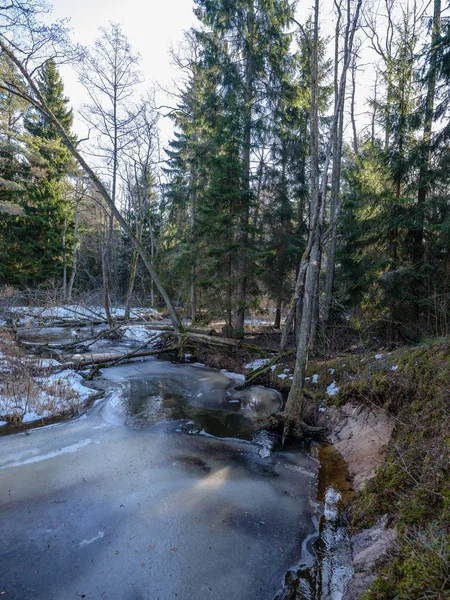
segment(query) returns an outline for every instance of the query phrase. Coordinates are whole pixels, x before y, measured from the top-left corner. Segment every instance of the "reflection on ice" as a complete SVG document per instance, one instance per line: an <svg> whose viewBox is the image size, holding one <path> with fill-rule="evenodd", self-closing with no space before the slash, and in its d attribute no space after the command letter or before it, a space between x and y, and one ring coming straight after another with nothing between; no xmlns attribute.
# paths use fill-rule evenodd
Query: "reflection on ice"
<svg viewBox="0 0 450 600"><path fill-rule="evenodd" d="M158 421L170 419L185 421L179 425L178 430L185 433L196 434L204 433L223 438L232 437L251 440L257 427L256 420L279 410L282 403L281 395L277 391L259 386L255 386L242 390L235 389L241 382L220 371L183 364L175 364L154 359L139 363L134 363L110 368L104 372L103 378L117 386L116 394L105 411L114 412L116 417L130 427L137 429L148 428ZM273 443L265 446L270 449ZM104 386L106 381L99 383Z"/></svg>

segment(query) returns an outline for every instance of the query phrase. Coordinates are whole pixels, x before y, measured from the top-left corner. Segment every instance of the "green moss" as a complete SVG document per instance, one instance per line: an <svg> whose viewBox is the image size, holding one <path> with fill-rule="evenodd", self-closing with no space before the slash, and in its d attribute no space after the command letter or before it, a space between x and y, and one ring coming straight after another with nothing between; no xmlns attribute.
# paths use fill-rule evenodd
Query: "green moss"
<svg viewBox="0 0 450 600"><path fill-rule="evenodd" d="M394 598L398 600L409 600L423 598L438 600L448 599L450 595L450 548L449 537L444 528L437 523L433 523L421 532L409 533L400 537L397 550L390 561L386 561L380 574L367 592L362 595L361 600L385 600Z"/></svg>
<svg viewBox="0 0 450 600"><path fill-rule="evenodd" d="M341 387L342 399L381 406L390 412L396 423L394 437L388 449L388 462L378 469L374 478L367 483L351 508L350 522L353 529L370 528L381 515L387 514L400 532L398 549L391 558L378 567L378 576L370 590L361 597L365 600L432 598L439 600L450 597L450 568L448 524L450 520L450 427L449 418L450 342L442 339L431 344L411 349L401 349L388 358L374 362L368 361L355 376Z"/></svg>

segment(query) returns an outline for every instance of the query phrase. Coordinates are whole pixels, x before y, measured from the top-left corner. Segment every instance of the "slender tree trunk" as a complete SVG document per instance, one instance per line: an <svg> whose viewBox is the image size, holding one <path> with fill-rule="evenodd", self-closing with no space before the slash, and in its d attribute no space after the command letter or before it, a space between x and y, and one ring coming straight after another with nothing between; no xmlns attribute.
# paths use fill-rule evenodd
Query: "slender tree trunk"
<svg viewBox="0 0 450 600"><path fill-rule="evenodd" d="M301 320L301 308L298 306L303 294L305 275L308 262L308 258L310 250L308 248L302 257L298 275L297 276L294 294L285 323L283 328L280 346L280 353L286 352L288 337L291 331L296 315L298 320L298 315L299 311Z"/></svg>
<svg viewBox="0 0 450 600"><path fill-rule="evenodd" d="M77 271L78 261L78 244L79 212L79 202L76 203L75 212L74 237L72 269L67 292L67 301L70 302L72 301L73 288L76 275Z"/></svg>
<svg viewBox="0 0 450 600"><path fill-rule="evenodd" d="M103 293L103 300L106 318L110 328L114 327L113 326L113 320L110 308L109 289L108 266L107 262L108 254L108 229L106 226L106 230L104 234L104 237L101 241L101 259L102 271Z"/></svg>
<svg viewBox="0 0 450 600"><path fill-rule="evenodd" d="M138 250L134 250L132 260L130 271L128 291L127 292L124 313L124 317L126 320L130 320L131 306L131 301L134 288L137 269L139 255L137 251ZM142 222L137 224L136 231L137 238L141 243L142 231Z"/></svg>
<svg viewBox="0 0 450 600"><path fill-rule="evenodd" d="M155 241L154 236L153 225L150 218L149 222L150 228L150 259L153 267L155 255ZM155 283L153 277L151 277L151 285L150 289L151 303L152 307L155 307L155 292L154 285Z"/></svg>
<svg viewBox="0 0 450 600"><path fill-rule="evenodd" d="M311 71L311 157L310 161L311 191L310 224L307 253L305 257L306 267L299 340L293 379L285 410L287 417L297 425L302 421L303 413L303 392L310 337L314 303L321 252L321 223L323 216L327 185L327 177L335 129L339 126L340 106L343 101L343 92L345 88L345 79L349 63L349 59L358 22L362 0L358 0L349 34L348 53L344 62L340 85L340 92L338 97L325 157L325 162L321 182L319 186L319 136L318 113L318 32L319 0L315 0L314 25L314 34Z"/></svg>
<svg viewBox="0 0 450 600"><path fill-rule="evenodd" d="M429 190L429 175L431 151L431 140L434 109L434 102L436 83L438 48L440 38L441 24L441 0L434 0L434 5L431 41L430 61L427 79L427 92L424 119L424 125L421 149L421 161L419 173L419 181L417 201L418 215L418 227L414 235L414 263L416 270L420 269L424 261L424 245L423 241L425 214L425 206L427 194Z"/></svg>
<svg viewBox="0 0 450 600"><path fill-rule="evenodd" d="M65 217L64 222L64 226L62 239L63 255L63 298L65 302L67 299L67 261L66 242L67 220Z"/></svg>
<svg viewBox="0 0 450 600"><path fill-rule="evenodd" d="M357 130L356 126L355 107L356 84L357 58L356 52L353 56L351 69L352 83L351 103L350 108L350 113L352 126L353 138L353 150L355 155L359 156L359 144Z"/></svg>
<svg viewBox="0 0 450 600"><path fill-rule="evenodd" d="M238 262L239 274L236 290L236 308L234 324L234 333L235 337L241 337L244 331L245 315L247 299L247 280L249 227L250 177L250 166L252 119L253 84L254 75L253 54L254 18L254 6L252 1L249 6L247 20L248 28L248 37L246 48L244 103L244 121L242 161L243 169L242 173L243 207L240 223L239 241L240 245Z"/></svg>
<svg viewBox="0 0 450 600"><path fill-rule="evenodd" d="M195 324L197 317L197 288L196 290L197 282L197 261L195 255L194 257L192 267L192 278L190 286L190 295L189 293L190 302L191 324ZM195 233L194 233L196 218L196 195L194 190L192 195L191 212L190 224L191 230L191 234L194 238ZM195 175L197 177L196 172Z"/></svg>
<svg viewBox="0 0 450 600"><path fill-rule="evenodd" d="M302 313L300 325L295 368L292 382L286 405L286 413L293 421L298 423L302 420L303 408L303 389L306 365L307 353L313 308L314 293L320 240L318 230L320 207L319 176L319 154L318 100L318 40L319 18L319 0L315 0L313 45L312 50L311 73L311 146L310 167L311 187L310 220L308 243L310 250L309 255L304 257L306 266L305 271L304 288L302 296ZM302 263L301 265L298 279L302 274Z"/></svg>
<svg viewBox="0 0 450 600"><path fill-rule="evenodd" d="M281 293L277 296L276 309L274 324L273 325L274 329L280 329L281 323L281 315L282 301L282 297Z"/></svg>
<svg viewBox="0 0 450 600"><path fill-rule="evenodd" d="M377 104L378 98L377 94L378 80L378 75L377 73L376 78L374 84L374 92L373 109L371 119L371 144L373 145L375 142L375 129L377 110Z"/></svg>
<svg viewBox="0 0 450 600"><path fill-rule="evenodd" d="M318 336L320 315L320 283L321 261L321 257L322 253L321 250L322 246L320 243L319 250L318 265L316 281L316 289L313 300L313 312L312 316L310 336L309 351L310 354L314 354L316 348L316 344L318 340Z"/></svg>
<svg viewBox="0 0 450 600"><path fill-rule="evenodd" d="M333 143L333 160L330 202L330 239L328 244L326 269L325 292L323 322L323 331L325 335L327 329L331 310L334 281L335 269L337 212L339 203L341 170L343 143L343 131L345 100L346 80L346 66L349 62L349 50L348 46L351 22L350 9L350 3L348 0L347 7L347 20L344 43L344 53L343 70L340 82L338 75L339 69L338 64L339 46L339 42L336 40L335 53L335 74L334 78L335 96L335 111L338 120L337 125L334 130ZM339 21L336 27L336 38L339 38Z"/></svg>

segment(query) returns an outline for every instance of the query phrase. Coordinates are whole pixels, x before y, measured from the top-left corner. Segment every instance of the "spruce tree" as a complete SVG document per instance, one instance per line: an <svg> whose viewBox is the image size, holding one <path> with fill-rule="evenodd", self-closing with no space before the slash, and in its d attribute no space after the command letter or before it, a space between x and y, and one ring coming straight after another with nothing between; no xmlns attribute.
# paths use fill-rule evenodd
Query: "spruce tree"
<svg viewBox="0 0 450 600"><path fill-rule="evenodd" d="M24 122L25 128L30 136L30 145L39 157L40 164L31 164L32 181L29 186L24 211L27 218L21 233L21 252L26 274L26 283L39 283L52 278L62 277L64 256L72 245L70 238L73 215L71 204L66 195L65 179L70 171L72 163L72 159L68 150L61 142L60 136L55 127L42 113L30 108ZM49 59L42 68L38 79L39 89L47 104L63 126L66 132L70 133L73 120L72 110L68 107L69 101L64 95L64 86L54 61ZM64 235L66 243L66 251L63 246Z"/></svg>

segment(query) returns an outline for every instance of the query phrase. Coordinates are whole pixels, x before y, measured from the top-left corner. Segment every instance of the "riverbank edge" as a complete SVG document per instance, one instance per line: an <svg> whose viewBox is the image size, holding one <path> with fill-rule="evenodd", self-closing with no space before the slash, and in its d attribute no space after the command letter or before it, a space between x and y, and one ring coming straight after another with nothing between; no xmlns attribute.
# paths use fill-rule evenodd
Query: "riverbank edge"
<svg viewBox="0 0 450 600"><path fill-rule="evenodd" d="M375 476L376 469L386 461L386 449L392 437L395 424L386 412L378 407L366 407L350 401L340 406L328 406L319 423L327 426L327 439L343 458L347 466L354 491L359 494L367 481ZM358 600L376 578L373 568L376 563L394 544L397 536L397 527L388 527L388 515L383 515L373 527L361 531L350 536L354 574L347 587L343 600Z"/></svg>
<svg viewBox="0 0 450 600"><path fill-rule="evenodd" d="M450 337L427 341L415 347L402 347L391 351L353 352L324 359L311 360L306 372L305 399L309 408L308 423L326 425L330 442L336 444L346 460L357 491L356 497L348 507L349 530L352 535L355 575L344 600L388 600L393 597L404 598L428 597L443 600L450 590L450 448L450 398L448 384L450 380ZM295 359L283 358L263 379L255 381L277 389L287 395ZM372 464L366 461L368 455L375 458ZM361 439L366 440L366 445L361 445Z"/></svg>

